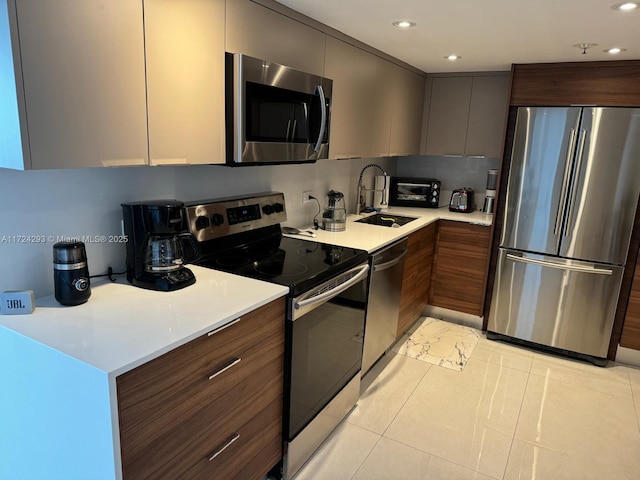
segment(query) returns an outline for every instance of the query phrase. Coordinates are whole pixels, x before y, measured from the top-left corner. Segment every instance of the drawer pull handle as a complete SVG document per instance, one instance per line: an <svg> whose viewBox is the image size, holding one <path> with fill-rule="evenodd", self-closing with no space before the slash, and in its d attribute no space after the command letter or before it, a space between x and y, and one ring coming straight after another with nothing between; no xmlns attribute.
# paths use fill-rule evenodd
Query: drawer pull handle
<svg viewBox="0 0 640 480"><path fill-rule="evenodd" d="M241 320L241 317L239 317L234 320L212 331L208 332L207 336L211 336L237 323Z"/></svg>
<svg viewBox="0 0 640 480"><path fill-rule="evenodd" d="M240 438L240 434L236 433L229 439L230 440L226 443L218 450L209 457L209 461L213 461L213 460L227 449L232 444Z"/></svg>
<svg viewBox="0 0 640 480"><path fill-rule="evenodd" d="M210 380L221 374L232 367L240 363L241 359L239 356L238 358L236 358L227 365L222 368L209 376L208 379Z"/></svg>

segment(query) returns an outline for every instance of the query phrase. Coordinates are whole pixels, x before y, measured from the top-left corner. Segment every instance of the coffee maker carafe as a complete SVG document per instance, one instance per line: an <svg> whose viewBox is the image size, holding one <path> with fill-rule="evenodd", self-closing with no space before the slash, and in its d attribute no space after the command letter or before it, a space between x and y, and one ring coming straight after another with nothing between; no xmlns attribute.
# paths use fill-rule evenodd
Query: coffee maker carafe
<svg viewBox="0 0 640 480"><path fill-rule="evenodd" d="M165 291L177 290L195 283L195 275L183 265L197 255L199 250L196 240L187 230L184 219L184 203L174 200L158 200L154 201L122 204L125 235L128 237L126 248L127 279L134 285L142 288Z"/></svg>

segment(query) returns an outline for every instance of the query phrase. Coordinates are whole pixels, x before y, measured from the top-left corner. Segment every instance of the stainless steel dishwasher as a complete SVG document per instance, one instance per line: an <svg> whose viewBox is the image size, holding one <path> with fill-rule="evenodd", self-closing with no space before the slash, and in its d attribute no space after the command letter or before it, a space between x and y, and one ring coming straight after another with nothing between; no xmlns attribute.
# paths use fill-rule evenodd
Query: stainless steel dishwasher
<svg viewBox="0 0 640 480"><path fill-rule="evenodd" d="M402 281L404 270L404 258L407 253L407 239L405 238L371 255L371 278L366 313L366 320L364 334L364 345L362 365L362 375L364 375L395 341L398 322Z"/></svg>

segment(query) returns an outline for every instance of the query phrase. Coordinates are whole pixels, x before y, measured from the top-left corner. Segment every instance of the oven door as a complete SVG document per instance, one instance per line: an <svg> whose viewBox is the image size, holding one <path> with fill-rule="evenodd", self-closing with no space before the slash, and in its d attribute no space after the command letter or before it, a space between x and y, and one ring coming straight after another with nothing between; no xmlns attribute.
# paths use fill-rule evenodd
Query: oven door
<svg viewBox="0 0 640 480"><path fill-rule="evenodd" d="M286 375L285 436L288 441L293 440L354 377L360 375L362 359L364 325L368 286L368 264L363 264L293 299L287 323L288 345L288 358Z"/></svg>

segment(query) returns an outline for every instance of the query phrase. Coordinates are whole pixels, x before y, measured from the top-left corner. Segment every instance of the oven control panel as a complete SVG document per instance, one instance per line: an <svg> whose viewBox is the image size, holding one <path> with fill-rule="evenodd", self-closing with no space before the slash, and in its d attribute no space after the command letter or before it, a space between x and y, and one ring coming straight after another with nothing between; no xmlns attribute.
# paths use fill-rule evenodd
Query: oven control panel
<svg viewBox="0 0 640 480"><path fill-rule="evenodd" d="M215 200L205 200L186 203L187 219L191 233L196 237L197 241L202 242L241 232L278 224L286 221L286 214L284 194L277 192L269 192L249 196L224 198Z"/></svg>

